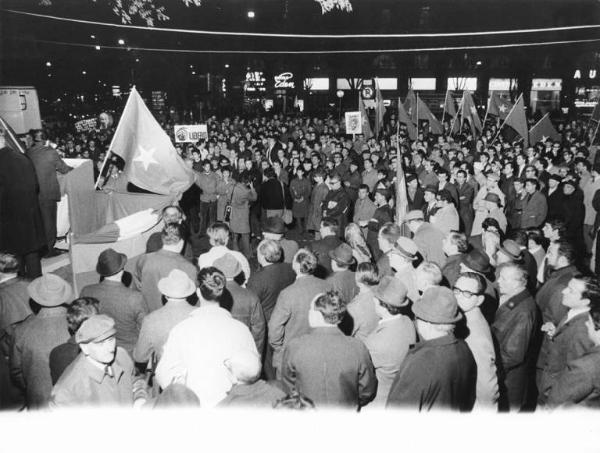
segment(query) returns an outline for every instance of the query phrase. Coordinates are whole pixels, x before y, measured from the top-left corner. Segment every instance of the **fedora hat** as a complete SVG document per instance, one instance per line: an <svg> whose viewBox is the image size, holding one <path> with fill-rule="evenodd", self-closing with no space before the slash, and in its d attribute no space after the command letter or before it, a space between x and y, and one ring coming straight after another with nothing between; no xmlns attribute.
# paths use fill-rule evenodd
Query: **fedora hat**
<svg viewBox="0 0 600 453"><path fill-rule="evenodd" d="M510 258L515 261L521 261L523 258L523 253L520 246L513 240L507 239L502 244L498 250L503 253Z"/></svg>
<svg viewBox="0 0 600 453"><path fill-rule="evenodd" d="M430 192L434 194L435 195L437 195L438 191L438 187L434 185L427 185L424 190L424 192Z"/></svg>
<svg viewBox="0 0 600 453"><path fill-rule="evenodd" d="M193 294L196 290L196 285L184 271L177 269L173 269L167 277L160 279L157 285L160 292L167 297L177 299L183 299Z"/></svg>
<svg viewBox="0 0 600 453"><path fill-rule="evenodd" d="M498 204L502 201L501 200L498 194L491 192L490 192L485 196L484 201L492 202Z"/></svg>
<svg viewBox="0 0 600 453"><path fill-rule="evenodd" d="M242 272L241 266L238 260L231 253L227 253L213 262L213 266L220 270L224 274L227 279L232 279Z"/></svg>
<svg viewBox="0 0 600 453"><path fill-rule="evenodd" d="M418 247L412 239L402 236L397 239L395 246L392 250L399 253L406 258L413 261L417 259Z"/></svg>
<svg viewBox="0 0 600 453"><path fill-rule="evenodd" d="M339 264L347 266L353 264L355 259L352 253L352 249L347 243L343 243L334 249L328 252L329 257L333 260Z"/></svg>
<svg viewBox="0 0 600 453"><path fill-rule="evenodd" d="M70 302L73 294L70 284L55 274L49 273L35 279L29 284L27 289L30 297L38 304L45 307L56 307L65 303Z"/></svg>
<svg viewBox="0 0 600 453"><path fill-rule="evenodd" d="M404 221L408 222L412 220L424 220L424 213L420 210L410 210L406 215Z"/></svg>
<svg viewBox="0 0 600 453"><path fill-rule="evenodd" d="M97 343L101 342L115 335L116 335L115 320L107 315L99 314L90 317L81 324L75 335L75 339L77 343L88 343L92 342Z"/></svg>
<svg viewBox="0 0 600 453"><path fill-rule="evenodd" d="M407 292L408 291L405 285L397 278L389 276L384 276L378 285L373 291L374 296L382 302L391 306L402 307L408 305Z"/></svg>
<svg viewBox="0 0 600 453"><path fill-rule="evenodd" d="M127 262L127 256L124 254L116 252L113 248L108 248L101 253L98 258L96 269L97 273L102 276L107 277L115 274L121 271L124 267Z"/></svg>
<svg viewBox="0 0 600 453"><path fill-rule="evenodd" d="M482 274L486 274L491 272L492 268L489 259L487 255L479 250L474 248L470 252L466 254L462 257L461 261L465 266L474 271Z"/></svg>
<svg viewBox="0 0 600 453"><path fill-rule="evenodd" d="M424 321L436 324L454 324L462 318L462 314L460 313L456 299L453 293L449 288L438 286L427 288L422 296L412 307L413 312L416 317Z"/></svg>
<svg viewBox="0 0 600 453"><path fill-rule="evenodd" d="M263 232L275 234L284 234L286 230L285 228L285 224L282 218L277 216L267 217L263 224Z"/></svg>

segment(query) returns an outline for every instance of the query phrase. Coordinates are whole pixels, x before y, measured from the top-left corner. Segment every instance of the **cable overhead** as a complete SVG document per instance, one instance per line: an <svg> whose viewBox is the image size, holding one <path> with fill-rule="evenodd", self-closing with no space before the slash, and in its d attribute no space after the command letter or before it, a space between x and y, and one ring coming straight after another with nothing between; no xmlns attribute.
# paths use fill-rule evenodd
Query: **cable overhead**
<svg viewBox="0 0 600 453"><path fill-rule="evenodd" d="M66 22L126 29L160 32L168 32L222 36L257 37L303 39L367 39L432 38L455 37L469 37L520 34L526 34L595 29L600 29L600 25L582 25L544 28L509 30L499 30L472 32L438 33L415 33L393 34L295 34L270 33L240 32L184 29L178 28L151 27L103 22L34 13L9 9L0 9L0 11L26 16Z"/></svg>

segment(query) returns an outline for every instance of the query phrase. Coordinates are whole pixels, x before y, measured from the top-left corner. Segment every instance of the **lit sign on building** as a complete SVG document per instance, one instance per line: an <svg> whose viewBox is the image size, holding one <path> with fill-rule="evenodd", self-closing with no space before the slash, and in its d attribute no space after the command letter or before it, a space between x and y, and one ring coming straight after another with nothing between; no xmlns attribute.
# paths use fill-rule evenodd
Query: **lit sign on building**
<svg viewBox="0 0 600 453"><path fill-rule="evenodd" d="M244 88L246 92L262 92L266 91L266 80L263 72L259 71L250 71L246 73L246 78Z"/></svg>
<svg viewBox="0 0 600 453"><path fill-rule="evenodd" d="M295 83L293 80L293 73L289 72L285 72L278 75L274 76L275 84L275 89L283 89L287 88L294 89L295 87Z"/></svg>
<svg viewBox="0 0 600 453"><path fill-rule="evenodd" d="M532 90L537 91L561 91L562 87L562 79L532 79Z"/></svg>

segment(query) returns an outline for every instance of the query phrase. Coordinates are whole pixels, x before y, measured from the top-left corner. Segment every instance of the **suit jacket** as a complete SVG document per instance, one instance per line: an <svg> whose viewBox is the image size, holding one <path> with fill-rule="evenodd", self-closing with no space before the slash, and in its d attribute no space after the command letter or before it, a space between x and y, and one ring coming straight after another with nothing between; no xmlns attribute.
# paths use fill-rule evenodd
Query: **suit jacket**
<svg viewBox="0 0 600 453"><path fill-rule="evenodd" d="M242 407L250 409L254 409L258 408L265 409L272 409L275 402L280 399L286 397L285 386L278 381L265 381L261 379L251 384L235 384L228 393L226 398L221 401L217 407Z"/></svg>
<svg viewBox="0 0 600 453"><path fill-rule="evenodd" d="M147 313L146 306L143 300L143 295L138 291L128 288L120 282L105 280L100 283L84 287L81 292L80 297L93 297L99 300L99 305L100 313L108 315L114 319L117 332L116 337L117 345L123 348L131 355L136 344L143 319Z"/></svg>
<svg viewBox="0 0 600 453"><path fill-rule="evenodd" d="M538 401L542 402L546 400L548 394L555 380L560 373L565 370L567 363L577 359L581 357L594 348L594 344L589 338L586 323L589 317L588 311L577 315L567 321L567 316L558 324L552 338L547 338L547 347L540 379L541 387L538 389L539 393Z"/></svg>
<svg viewBox="0 0 600 453"><path fill-rule="evenodd" d="M29 295L27 288L30 282L20 277L16 277L0 283L0 339L4 335L4 331L11 325L24 320L33 313L29 305Z"/></svg>
<svg viewBox="0 0 600 453"><path fill-rule="evenodd" d="M347 304L352 301L359 291L355 278L355 273L349 270L345 270L332 273L325 281L330 284L333 289L339 291L345 303Z"/></svg>
<svg viewBox="0 0 600 453"><path fill-rule="evenodd" d="M456 255L448 256L445 263L444 267L442 269L442 274L448 287L452 288L456 282L460 273L460 264L464 254L457 254Z"/></svg>
<svg viewBox="0 0 600 453"><path fill-rule="evenodd" d="M351 327L350 332L352 336L364 341L370 333L374 331L378 324L379 318L375 310L374 296L371 290L369 290L357 294L353 300L347 305L347 313Z"/></svg>
<svg viewBox="0 0 600 453"><path fill-rule="evenodd" d="M158 281L163 278L168 276L172 269L179 269L186 273L192 281L196 282L196 266L188 261L180 254L164 249L159 250L159 251L143 255L137 260L135 272L133 276L133 280L136 288L142 292L148 313L162 307L162 296L158 288Z"/></svg>
<svg viewBox="0 0 600 453"><path fill-rule="evenodd" d="M552 407L563 405L577 405L585 407L592 407L596 408L600 407L600 345L595 347L580 357L569 362L566 367L556 378L553 382L548 397L547 405Z"/></svg>
<svg viewBox="0 0 600 453"><path fill-rule="evenodd" d="M475 361L469 348L463 340L458 340L452 333L442 337L418 343L414 348L409 351L394 379L385 407L409 407L427 411L433 409L448 409L462 411L470 411L473 407L476 395L476 378L477 370Z"/></svg>
<svg viewBox="0 0 600 453"><path fill-rule="evenodd" d="M442 243L444 239L444 234L436 227L426 222L424 222L415 233L413 239L425 261L432 261L442 268L444 266L446 259L443 249Z"/></svg>
<svg viewBox="0 0 600 453"><path fill-rule="evenodd" d="M399 315L389 319L380 321L374 331L368 335L364 342L371 356L375 369L378 382L377 394L373 404L379 406L384 406L395 377L408 353L410 347L416 343L416 331L413 323L407 316Z"/></svg>
<svg viewBox="0 0 600 453"><path fill-rule="evenodd" d="M473 204L475 193L473 186L465 182L462 186L458 185L457 187L458 195L458 212L461 222L463 230L468 237L470 235L475 213L474 214Z"/></svg>
<svg viewBox="0 0 600 453"><path fill-rule="evenodd" d="M73 169L65 163L54 149L44 145L41 141L25 152L34 165L39 185L39 200L60 201L61 194L56 172L67 173Z"/></svg>
<svg viewBox="0 0 600 453"><path fill-rule="evenodd" d="M449 234L452 231L458 231L459 229L460 221L458 213L454 205L450 204L445 207L438 209L435 213L430 219L431 224L437 228L445 235Z"/></svg>
<svg viewBox="0 0 600 453"><path fill-rule="evenodd" d="M317 269L315 272L315 276L323 279L328 277L332 273L331 264L331 259L328 253L339 246L343 242L338 237L333 235L331 236L327 236L321 239L313 241L308 245L308 249L312 251L316 255L318 262Z"/></svg>
<svg viewBox="0 0 600 453"><path fill-rule="evenodd" d="M29 409L41 408L47 405L52 389L49 361L50 352L57 346L66 342L70 337L66 317L66 309L61 307L50 309L43 309L37 315L29 317L15 328L14 337L10 359L10 372L14 382L25 390L26 402Z"/></svg>
<svg viewBox="0 0 600 453"><path fill-rule="evenodd" d="M495 341L500 392L500 409L521 410L526 402L529 379L532 372L532 365L535 359L535 335L540 326L538 309L530 294L525 290L508 300L498 308L495 319L491 327L492 333Z"/></svg>
<svg viewBox="0 0 600 453"><path fill-rule="evenodd" d="M547 216L548 219L554 219L559 218L562 214L562 207L564 195L563 191L561 186L559 186L549 195L547 195L547 205L548 209Z"/></svg>
<svg viewBox="0 0 600 453"><path fill-rule="evenodd" d="M408 210L418 210L422 209L425 203L424 198L424 190L418 185L413 197L411 197L407 190Z"/></svg>
<svg viewBox="0 0 600 453"><path fill-rule="evenodd" d="M369 403L376 396L377 382L372 363L366 348L360 340L345 336L336 326L315 328L312 332L293 339L286 347L283 355L282 378L290 391L296 389L315 403L316 407L339 406L359 409Z"/></svg>
<svg viewBox="0 0 600 453"><path fill-rule="evenodd" d="M342 187L337 190L329 190L322 203L323 217L332 217L338 221L339 229L339 236L343 236L348 219L351 200L345 189ZM328 207L329 202L336 202L335 206L331 208Z"/></svg>
<svg viewBox="0 0 600 453"><path fill-rule="evenodd" d="M317 295L331 289L331 286L323 280L317 278L311 275L305 275L297 278L295 282L283 290L280 293L268 324L268 335L269 343L273 348L274 352L273 357L273 364L274 368L280 368L281 356L283 349L289 341L310 331L310 327L308 323L308 313L311 301Z"/></svg>
<svg viewBox="0 0 600 453"><path fill-rule="evenodd" d="M541 192L537 191L530 195L532 196L527 195L524 200L521 221L521 228L539 227L546 219L548 208L546 198Z"/></svg>
<svg viewBox="0 0 600 453"><path fill-rule="evenodd" d="M252 274L247 284L246 288L257 295L262 306L266 321L268 323L276 303L278 297L282 290L295 282L296 275L292 267L289 263L274 263L262 268L258 271Z"/></svg>
<svg viewBox="0 0 600 453"><path fill-rule="evenodd" d="M228 280L226 286L230 293L233 299L233 305L230 309L233 318L245 324L249 329L254 339L258 352L262 354L264 346L266 331L266 323L264 314L258 296L248 289L242 287L232 280Z"/></svg>

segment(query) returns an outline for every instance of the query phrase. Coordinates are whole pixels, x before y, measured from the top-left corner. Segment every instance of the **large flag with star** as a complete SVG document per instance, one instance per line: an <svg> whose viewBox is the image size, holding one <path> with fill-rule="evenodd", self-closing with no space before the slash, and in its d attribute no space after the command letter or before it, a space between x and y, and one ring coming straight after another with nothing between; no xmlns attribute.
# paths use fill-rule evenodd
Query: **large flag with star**
<svg viewBox="0 0 600 453"><path fill-rule="evenodd" d="M398 102L398 123L405 124L410 140L416 140L418 135L417 127L413 123L411 119L405 109L399 97Z"/></svg>
<svg viewBox="0 0 600 453"><path fill-rule="evenodd" d="M130 183L151 192L163 195L181 193L187 190L194 181L194 173L177 153L169 137L152 115L137 90L133 86L109 149L125 161L124 173Z"/></svg>
<svg viewBox="0 0 600 453"><path fill-rule="evenodd" d="M384 117L386 109L384 103L384 102L379 85L376 78L375 81L376 92L375 111L375 133L378 138L384 124Z"/></svg>
<svg viewBox="0 0 600 453"><path fill-rule="evenodd" d="M502 120L506 119L507 116L513 106L511 102L505 99L500 97L496 92L492 92L489 100L488 109L488 115L490 115L498 117Z"/></svg>
<svg viewBox="0 0 600 453"><path fill-rule="evenodd" d="M507 116L505 120L504 125L510 126L512 128L523 138L524 142L524 146L527 147L529 142L528 130L523 97L522 93Z"/></svg>
<svg viewBox="0 0 600 453"><path fill-rule="evenodd" d="M417 94L417 115L420 120L428 120L430 128L432 133L436 135L440 135L443 133L443 129L442 125L438 119L436 118L427 105Z"/></svg>
<svg viewBox="0 0 600 453"><path fill-rule="evenodd" d="M455 118L457 113L456 107L455 106L455 102L452 96L451 95L449 90L447 90L446 93L444 102L443 113L442 121L443 121L446 114L448 114L451 118Z"/></svg>
<svg viewBox="0 0 600 453"><path fill-rule="evenodd" d="M544 115L544 117L530 129L529 133L529 137L530 143L534 144L538 142L544 142L548 139L552 139L554 141L561 141L561 136L554 127L549 117L549 112Z"/></svg>
<svg viewBox="0 0 600 453"><path fill-rule="evenodd" d="M472 96L470 92L465 90L463 94L462 103L462 120L467 120L471 128L473 135L476 135L477 133L482 131L483 127Z"/></svg>
<svg viewBox="0 0 600 453"><path fill-rule="evenodd" d="M417 105L416 96L413 90L409 88L404 104L404 108L409 117L412 119L413 123L418 124L418 118Z"/></svg>

